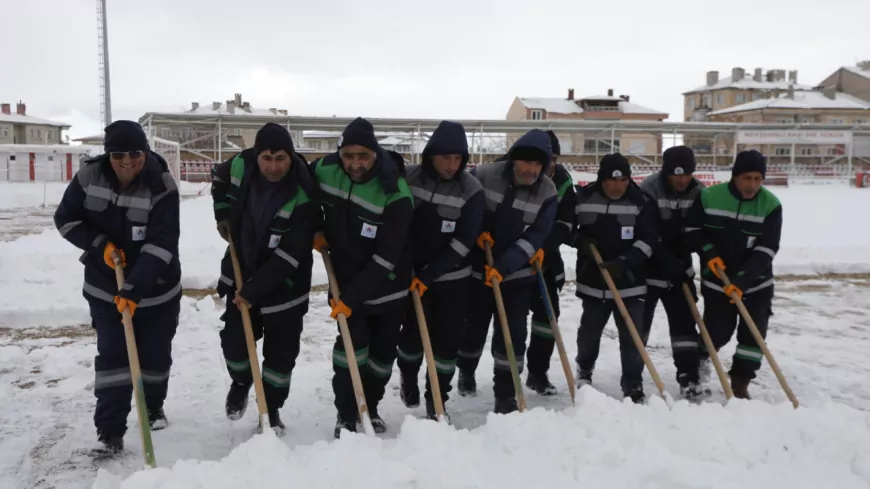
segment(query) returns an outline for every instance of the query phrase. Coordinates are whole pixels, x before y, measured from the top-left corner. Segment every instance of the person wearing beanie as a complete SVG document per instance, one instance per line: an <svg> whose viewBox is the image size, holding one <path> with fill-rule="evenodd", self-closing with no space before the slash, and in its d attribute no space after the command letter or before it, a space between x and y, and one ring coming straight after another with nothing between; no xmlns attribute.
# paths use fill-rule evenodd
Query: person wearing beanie
<svg viewBox="0 0 870 489"><path fill-rule="evenodd" d="M778 198L762 185L766 170L765 157L758 151L750 150L737 153L730 181L705 188L690 210L686 219L686 240L701 259L701 283L705 306L703 317L717 351L729 341L737 328L737 345L729 375L735 397L749 399L748 387L762 363L762 352L733 301L732 295L740 297L762 336L766 337L774 290L773 261L779 249L782 224L782 207ZM702 351L702 366L709 371L709 354ZM726 273L732 284L725 288L721 273Z"/></svg>
<svg viewBox="0 0 870 489"><path fill-rule="evenodd" d="M377 141L372 123L362 118L356 118L344 129L338 143L338 151L316 161L309 167L319 188L314 197L322 216L317 225L313 245L314 249L331 257L340 296L335 298L330 292L331 318L338 320L341 314L346 318L365 393L365 400L374 430L379 433L386 431L387 425L378 413L378 405L384 395L397 353L397 346L412 278L412 253L407 239L414 213L414 198L402 172L404 161L400 154L382 150ZM340 438L342 430L356 432L359 415L358 401L354 392L343 341L340 335L336 337L333 353L333 388L337 413L334 437Z"/></svg>
<svg viewBox="0 0 870 489"><path fill-rule="evenodd" d="M474 280L471 287L466 330L459 349L457 365L460 372L458 384L459 395L473 395L477 392L475 374L496 309L493 281L499 282L519 375L523 369L527 332L527 318L536 284L532 263L544 261L543 246L554 225L557 205L557 190L551 179L544 174L551 161L552 151L549 137L543 130L533 129L519 138L508 152L505 159L476 167L471 171L483 186L486 207L480 232L471 255ZM494 360L494 413L505 414L519 410L513 378L501 326L497 321L493 329L492 352ZM492 251L493 267L487 263L485 249L487 244Z"/></svg>
<svg viewBox="0 0 870 489"><path fill-rule="evenodd" d="M246 411L251 386L254 382L242 319L242 308L248 308L256 340L263 338L262 380L270 427L281 437L286 430L278 412L289 396L290 379L299 352L303 318L308 310L308 298L313 262L311 247L316 208L310 201L315 189L304 159L296 153L288 128L269 122L256 133L254 145L213 168L211 193L214 203L214 213L220 235L226 242L231 239L237 251L244 283L236 284L229 250L224 255L220 263L221 275L216 289L220 297L226 297L226 311L222 318L225 327L220 331L221 345L231 383L225 402L226 416L232 420L240 420Z"/></svg>
<svg viewBox="0 0 870 489"><path fill-rule="evenodd" d="M132 121L120 120L105 127L105 153L86 161L69 184L54 216L54 222L62 237L86 253L79 259L84 265L83 295L88 302L92 322L97 334L97 355L94 362L96 407L94 421L100 446L96 451L101 455L115 455L122 451L133 389L122 318L124 311L130 314L136 335L148 421L152 430L164 429L169 425L163 409L172 364L171 345L178 323L181 295L181 268L178 255L179 231L179 193L167 162L158 154L150 151L147 139L140 125ZM115 273L115 255L124 269L125 283L119 289Z"/></svg>
<svg viewBox="0 0 870 489"><path fill-rule="evenodd" d="M420 296L428 325L442 402L448 401L455 370L458 347L465 319L471 280L470 252L479 233L485 205L481 183L465 170L469 157L467 138L464 126L444 120L433 133L422 153L422 164L406 167L406 180L417 200L410 234L413 256L414 276L411 286ZM415 407L420 401L418 378L424 355L416 313L411 297L406 300L406 313L397 350L397 362L401 375L400 396L406 407ZM425 398L427 418L437 419L431 386L427 376Z"/></svg>
<svg viewBox="0 0 870 489"><path fill-rule="evenodd" d="M565 167L556 161L561 154L559 140L553 131L547 131L552 149L552 157L545 173L555 184L557 191L557 200L556 221L543 246L544 257L543 268L545 283L554 314L557 320L560 314L559 293L565 283L565 270L560 248L561 244L568 244L574 225L575 192L571 175ZM526 385L540 395L549 396L559 393L556 388L549 380L548 371L555 344L545 300L536 286L532 293L530 310L532 314L529 346L526 354L528 366Z"/></svg>
<svg viewBox="0 0 870 489"><path fill-rule="evenodd" d="M710 389L700 383L699 371L700 343L695 321L684 295L683 284L688 285L696 302L697 297L691 253L683 232L686 216L705 185L693 177L696 166L695 155L691 148L684 146L676 146L667 149L663 154L663 163L660 171L652 174L643 180L640 186L656 210L657 217L656 226L659 239L649 266L644 323L645 335L649 337L657 305L661 301L667 315L672 352L681 395L688 400L698 400L711 395Z"/></svg>
<svg viewBox="0 0 870 489"><path fill-rule="evenodd" d="M626 324L603 277L603 270L608 271L639 334L643 337L644 302L647 291L646 277L647 265L657 241L654 208L631 178L631 168L628 160L620 153L605 155L601 160L596 181L577 190L575 245L578 249L576 266L577 286L576 296L583 301L583 313L577 335L577 388L590 384L598 356L601 336L612 314L618 331L622 372L621 385L624 396L636 403L643 403L645 399L642 385L643 359L634 344ZM604 261L598 267L591 249L596 247Z"/></svg>

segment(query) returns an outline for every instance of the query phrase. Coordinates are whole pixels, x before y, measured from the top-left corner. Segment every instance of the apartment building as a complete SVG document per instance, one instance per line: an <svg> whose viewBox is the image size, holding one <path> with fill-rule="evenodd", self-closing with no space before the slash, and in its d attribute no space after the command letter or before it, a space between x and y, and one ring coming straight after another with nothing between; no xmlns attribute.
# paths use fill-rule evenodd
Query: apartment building
<svg viewBox="0 0 870 489"><path fill-rule="evenodd" d="M546 121L553 120L640 121L662 121L668 118L668 113L633 103L629 95L614 95L614 89L608 89L606 95L597 95L575 98L574 89L568 89L566 98L516 97L508 110L506 120L516 121L525 120L541 121L541 127L546 129ZM634 132L629 133L605 131L599 134L587 133L557 134L563 155L600 155L616 152L639 156L660 154L662 145L661 137L655 134ZM521 134L508 134L508 147L518 138Z"/></svg>
<svg viewBox="0 0 870 489"><path fill-rule="evenodd" d="M845 66L838 69L819 84L820 88L833 88L835 91L845 93L863 100L870 102L870 59L859 63L855 66Z"/></svg>
<svg viewBox="0 0 870 489"><path fill-rule="evenodd" d="M70 128L70 124L29 116L26 111L26 104L22 102L17 102L15 114L11 112L11 103L0 103L0 144L8 144L49 145L66 144L62 132Z"/></svg>

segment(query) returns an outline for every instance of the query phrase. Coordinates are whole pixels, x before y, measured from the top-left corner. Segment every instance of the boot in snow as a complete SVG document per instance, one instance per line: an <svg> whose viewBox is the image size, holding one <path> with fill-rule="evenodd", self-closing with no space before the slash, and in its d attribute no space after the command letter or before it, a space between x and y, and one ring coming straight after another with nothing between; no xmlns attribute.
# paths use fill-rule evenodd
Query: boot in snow
<svg viewBox="0 0 870 489"><path fill-rule="evenodd" d="M340 414L337 417L336 424L334 430L334 438L339 440L342 429L352 433L357 432L357 424L355 420L351 421L343 419Z"/></svg>
<svg viewBox="0 0 870 489"><path fill-rule="evenodd" d="M749 400L751 398L748 392L748 388L750 383L750 379L745 378L731 374L730 373L731 382L731 386L735 397L739 399L745 399Z"/></svg>
<svg viewBox="0 0 870 489"><path fill-rule="evenodd" d="M678 381L680 388L680 395L685 399L691 402L700 401L710 396L712 392L710 388L701 384L690 376L685 374L680 374L678 377Z"/></svg>
<svg viewBox="0 0 870 489"><path fill-rule="evenodd" d="M515 412L519 410L517 402L513 396L509 398L496 398L495 402L494 411L497 414L509 414Z"/></svg>
<svg viewBox="0 0 870 489"><path fill-rule="evenodd" d="M122 435L110 435L98 433L98 440L100 445L90 451L90 455L97 458L108 457L113 457L123 452L124 446Z"/></svg>
<svg viewBox="0 0 870 489"><path fill-rule="evenodd" d="M400 397L404 405L409 408L414 408L419 406L420 400L420 392L416 375L406 374L400 370Z"/></svg>
<svg viewBox="0 0 870 489"><path fill-rule="evenodd" d="M459 377L457 385L460 396L477 396L476 387L476 380L473 372L470 372L459 370Z"/></svg>
<svg viewBox="0 0 870 489"><path fill-rule="evenodd" d="M166 417L162 407L151 410L148 410L148 415L150 428L154 431L158 431L164 429L168 426L168 421Z"/></svg>
<svg viewBox="0 0 870 489"><path fill-rule="evenodd" d="M527 376L526 386L543 396L552 396L557 394L558 392L556 388L549 380L547 374L534 374L530 371Z"/></svg>
<svg viewBox="0 0 870 489"><path fill-rule="evenodd" d="M578 366L577 370L575 384L576 382L576 388L579 389L584 386L592 384L592 378L593 370L581 370Z"/></svg>
<svg viewBox="0 0 870 489"><path fill-rule="evenodd" d="M251 385L237 382L233 382L228 393L226 400L226 414L229 419L234 421L240 419L245 413L248 402L248 396Z"/></svg>
<svg viewBox="0 0 870 489"><path fill-rule="evenodd" d="M278 437L283 437L286 431L286 428L280 418L278 409L268 410L269 423L272 429Z"/></svg>
<svg viewBox="0 0 870 489"><path fill-rule="evenodd" d="M426 405L427 419L429 419L437 422L438 420L436 411L434 405L434 401L427 398L426 401ZM445 405L443 415L448 424L451 422L449 414L447 411Z"/></svg>
<svg viewBox="0 0 870 489"><path fill-rule="evenodd" d="M369 413L371 420L372 426L375 433L379 434L383 433L387 431L387 426L383 419L379 416L376 405L369 405Z"/></svg>
<svg viewBox="0 0 870 489"><path fill-rule="evenodd" d="M646 398L642 386L637 386L623 390L624 397L628 397L636 404L644 404Z"/></svg>

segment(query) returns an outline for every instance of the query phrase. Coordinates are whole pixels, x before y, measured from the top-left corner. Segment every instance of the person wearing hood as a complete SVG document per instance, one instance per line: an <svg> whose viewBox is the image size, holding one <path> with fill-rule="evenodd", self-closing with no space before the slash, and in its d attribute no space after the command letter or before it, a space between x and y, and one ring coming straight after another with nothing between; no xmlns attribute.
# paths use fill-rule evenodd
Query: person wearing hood
<svg viewBox="0 0 870 489"><path fill-rule="evenodd" d="M643 180L640 187L658 212L657 227L658 239L650 265L647 280L648 287L644 325L645 337L649 337L657 305L660 300L666 312L677 379L682 397L691 400L698 400L710 395L710 389L701 385L699 375L699 353L700 343L695 321L683 290L683 283L688 286L696 303L697 297L691 253L683 231L687 214L705 185L693 177L696 167L695 153L688 146L675 146L664 151L661 171L652 174Z"/></svg>
<svg viewBox="0 0 870 489"><path fill-rule="evenodd" d="M609 272L639 334L644 338L643 323L645 308L647 262L652 256L657 241L655 209L632 179L630 163L622 154L607 154L601 159L597 180L577 190L576 220L577 258L576 268L577 282L576 296L582 299L583 311L577 335L577 387L591 384L593 371L599 354L601 335L612 314L617 325L622 370L621 385L624 396L629 397L636 403L642 403L645 398L642 385L643 360L633 341L623 317L618 310L614 297L603 278L601 268ZM598 267L591 251L591 244L601 253L603 263Z"/></svg>
<svg viewBox="0 0 870 489"><path fill-rule="evenodd" d="M509 151L505 159L474 168L472 172L480 182L484 190L486 208L480 235L472 252L473 282L470 294L466 329L458 354L459 379L458 388L460 395L476 395L475 371L481 357L490 325L496 312L496 304L491 283L493 279L499 281L518 369L522 372L527 334L527 319L532 295L536 286L532 261L544 261L542 248L554 225L557 205L557 190L551 179L544 174L552 159L552 149L549 137L544 131L534 129L519 138ZM512 375L500 324L496 321L492 341L492 353L494 360L494 413L505 414L518 410ZM484 250L485 242L490 244L495 266L487 265Z"/></svg>
<svg viewBox="0 0 870 489"><path fill-rule="evenodd" d="M466 132L461 124L443 120L432 135L422 153L421 165L406 167L406 178L414 197L415 211L411 231L414 272L411 289L419 292L428 326L443 403L448 400L455 369L458 346L465 319L472 271L470 252L479 233L484 210L484 198L480 182L465 170L469 157ZM401 378L400 398L407 407L419 406L420 397L418 378L424 355L413 301L409 300L397 352ZM425 397L427 415L431 420L436 418L430 383L427 375Z"/></svg>
<svg viewBox="0 0 870 489"><path fill-rule="evenodd" d="M774 279L772 263L779 249L782 224L782 207L778 198L763 185L766 169L766 158L757 150L747 150L737 153L730 182L714 185L703 190L688 214L685 231L688 242L700 256L702 268L701 283L705 306L703 317L716 350L727 344L737 328L737 345L729 374L735 397L749 399L748 387L761 365L763 353L730 296L735 293L741 298L762 336L766 337L774 292ZM725 271L732 284L725 288L719 270ZM709 362L709 355L705 351L701 353L703 363Z"/></svg>
<svg viewBox="0 0 870 489"><path fill-rule="evenodd" d="M267 123L258 131L253 148L247 149L213 169L211 191L219 234L225 240L232 238L239 255L243 284L237 294L229 247L223 257L217 291L221 297L226 296L226 312L221 318L225 324L220 333L221 344L231 383L225 406L227 418L239 420L245 412L253 379L240 308L243 303L249 307L255 338L263 340L262 380L270 425L280 437L286 428L279 416L279 410L288 398L292 371L299 353L303 319L308 310L308 300L313 262L311 247L315 209L310 199L315 189L305 161L296 151L288 129L275 123Z"/></svg>
<svg viewBox="0 0 870 489"><path fill-rule="evenodd" d="M168 422L163 410L172 361L171 346L178 324L181 295L181 269L178 252L180 198L175 181L165 160L150 149L145 133L140 125L133 121L121 120L106 126L104 142L105 153L85 162L67 187L54 216L54 222L62 237L84 252L79 260L85 265L83 294L88 302L93 326L97 335L97 355L94 362L96 407L94 421L100 446L97 451L114 455L122 451L133 390L122 317L125 310L130 313L136 338L148 420L152 430L167 428ZM125 285L118 290L113 255L119 253L125 274Z"/></svg>
<svg viewBox="0 0 870 489"><path fill-rule="evenodd" d="M573 183L570 173L563 165L556 163L561 153L559 140L551 129L548 134L552 148L552 158L544 173L552 179L556 187L558 204L555 223L543 246L544 256L543 269L546 286L553 312L557 319L560 315L559 294L565 283L565 269L560 250L561 244L568 244L574 225L574 207L575 195ZM554 350L555 342L545 301L538 288L534 288L531 306L532 315L530 340L527 355L528 370L526 386L541 395L549 396L557 394L557 388L549 381L548 374L550 360Z"/></svg>
<svg viewBox="0 0 870 489"><path fill-rule="evenodd" d="M318 160L309 167L319 188L315 198L323 213L313 245L316 250L329 249L340 292L340 298L330 297L331 317L336 320L340 313L346 316L373 427L378 434L386 431L387 427L377 410L391 375L411 280L412 259L410 247L406 239L414 213L414 199L405 178L401 174L404 162L400 155L383 150L378 143L372 124L364 118L357 118L344 129L338 143L338 151ZM334 434L337 439L343 430L357 431L358 409L341 335L336 338L333 353L333 387L338 414Z"/></svg>

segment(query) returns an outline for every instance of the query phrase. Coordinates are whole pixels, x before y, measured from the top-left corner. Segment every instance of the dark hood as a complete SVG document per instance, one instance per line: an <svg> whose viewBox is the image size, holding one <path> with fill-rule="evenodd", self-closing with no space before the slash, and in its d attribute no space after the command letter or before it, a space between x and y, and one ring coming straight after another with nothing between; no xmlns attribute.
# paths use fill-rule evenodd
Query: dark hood
<svg viewBox="0 0 870 489"><path fill-rule="evenodd" d="M458 154L462 155L462 159L459 171L454 178L457 178L466 168L469 158L469 152L466 132L463 126L458 123L447 121L442 121L433 133L422 153L422 167L429 175L437 178L437 174L432 166L432 155Z"/></svg>
<svg viewBox="0 0 870 489"><path fill-rule="evenodd" d="M545 175L547 167L551 164L552 154L552 148L549 135L545 131L538 129L533 129L522 136L513 144L506 155L507 163L505 170L511 181L513 181L513 155L518 148L532 148L543 152L546 156L538 181L540 180L541 176Z"/></svg>

